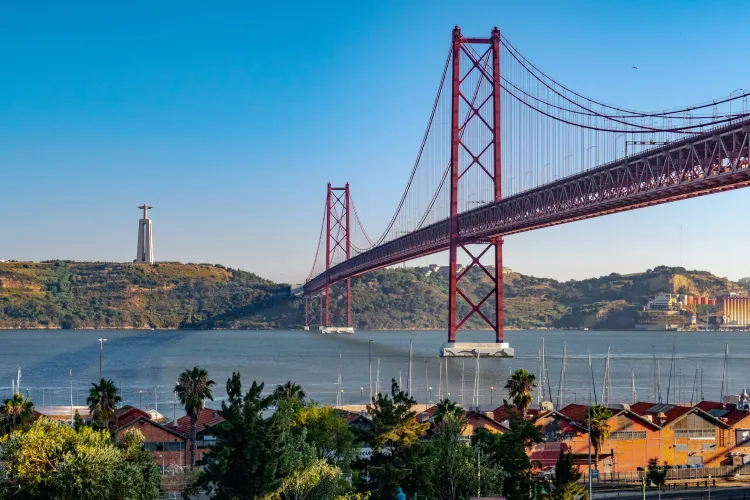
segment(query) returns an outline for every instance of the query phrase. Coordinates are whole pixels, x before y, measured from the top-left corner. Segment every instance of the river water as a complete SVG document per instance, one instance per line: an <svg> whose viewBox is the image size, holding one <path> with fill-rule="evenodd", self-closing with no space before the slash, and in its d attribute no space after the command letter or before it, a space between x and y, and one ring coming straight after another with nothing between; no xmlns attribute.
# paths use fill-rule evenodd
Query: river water
<svg viewBox="0 0 750 500"><path fill-rule="evenodd" d="M39 405L69 405L72 379L74 404L84 404L89 385L99 377L99 337L104 336L103 373L120 387L126 403L158 409L169 418L181 412L174 406L172 389L180 371L197 365L206 368L217 383L214 406L225 396L225 382L234 370L239 372L248 387L252 380L265 381L267 391L289 379L301 384L310 396L323 403L334 403L341 372L344 404L366 403L369 391L369 344L372 339L373 384L377 384L378 360L381 386L388 390L392 377L407 385L409 344L413 341L412 392L420 404L451 392L451 399L471 405L477 367L475 359L448 359L448 380L440 374L440 365L446 365L437 355L447 333L438 331L358 332L354 335L323 335L314 331L52 331L0 331L0 398L8 397L19 366L22 373L21 388ZM750 354L750 334L742 332L538 331L509 331L505 336L517 355L512 359L481 359L479 367L479 397L482 408L501 405L505 392L502 388L510 371L522 367L535 373L539 381L539 352L544 337L548 371L544 398L563 403L589 401L593 396L589 356L591 352L596 397L601 401L607 352L610 348L611 402L632 402L632 373L634 377L638 400L655 401L653 351L659 360L662 400L670 390L669 402L697 400L719 399L723 377L725 343L729 344L727 380L729 394L738 394L750 381L746 367ZM460 332L460 341L492 341L490 332ZM564 392L559 391L563 344L567 342L567 363ZM673 344L676 354L670 382Z"/></svg>

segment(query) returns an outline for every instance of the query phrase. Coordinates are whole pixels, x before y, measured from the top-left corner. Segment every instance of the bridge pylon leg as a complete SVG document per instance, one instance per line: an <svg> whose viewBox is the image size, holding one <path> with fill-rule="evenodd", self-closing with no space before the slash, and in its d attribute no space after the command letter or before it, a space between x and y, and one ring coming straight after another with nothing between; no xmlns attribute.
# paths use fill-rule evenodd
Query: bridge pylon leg
<svg viewBox="0 0 750 500"><path fill-rule="evenodd" d="M334 187L328 182L327 192L326 215L326 272L339 261L348 260L351 256L350 221L351 196L349 182L343 187ZM333 288L341 285L337 283L326 282L324 290L325 300L323 333L353 333L351 305L351 281L348 277L345 281L345 297L346 303L343 312L341 305L333 301ZM341 326L341 322L345 322L346 326ZM338 326L334 323L339 320Z"/></svg>
<svg viewBox="0 0 750 500"><path fill-rule="evenodd" d="M493 29L491 37L486 39L464 38L457 26L453 31L452 73L451 157L449 276L449 313L448 340L440 354L444 356L486 356L513 357L513 350L504 342L503 321L502 237L479 238L462 235L459 220L459 211L473 210L474 206L502 199L500 50L501 38L498 28ZM473 329L483 324L495 332L495 343L456 343L456 333L471 319ZM482 280L488 279L493 285L489 293L462 290L461 282L470 272L476 275L478 269L480 274L472 277ZM469 180L486 185L488 180L493 192L489 199L479 193L469 193L476 184L468 185ZM470 259L466 268L459 264L459 254ZM490 45L476 50L473 45Z"/></svg>

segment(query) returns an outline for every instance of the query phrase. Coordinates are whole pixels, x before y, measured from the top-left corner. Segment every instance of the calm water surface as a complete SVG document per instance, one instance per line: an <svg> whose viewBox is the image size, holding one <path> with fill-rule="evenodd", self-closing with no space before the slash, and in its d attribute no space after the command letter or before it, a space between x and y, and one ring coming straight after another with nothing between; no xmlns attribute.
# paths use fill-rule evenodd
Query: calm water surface
<svg viewBox="0 0 750 500"><path fill-rule="evenodd" d="M409 342L413 340L413 393L420 403L450 391L452 400L461 401L462 371L465 403L471 404L477 363L472 359L448 359L448 382L443 372L441 385L439 349L446 337L446 332L427 331L358 332L354 335L324 335L311 331L223 331L0 331L0 398L8 397L18 367L22 372L22 389L38 403L69 405L69 369L72 373L74 402L84 404L89 385L99 377L99 336L108 338L104 346L104 375L120 385L126 403L152 407L158 404L159 411L171 417L180 410L174 408L172 389L180 371L197 365L206 368L217 383L216 400L225 397L225 381L236 370L248 386L254 380L265 381L267 390L290 379L300 383L313 398L330 404L336 401L337 377L341 370L345 403L356 404L368 399L368 343L372 339L373 379L376 384L378 360L382 388L389 388L391 378L407 383ZM541 342L544 336L548 363L547 391L557 402L563 346L567 342L566 389L560 402L587 402L592 395L592 378L588 360L591 351L597 396L601 398L607 347L611 349L612 394L618 402L632 401L631 369L634 373L638 400L654 400L654 349L660 362L662 399L670 389L670 401L700 400L701 384L705 399L719 399L723 372L725 343L730 347L728 378L729 392L735 394L747 386L750 377L746 368L750 355L750 332L678 332L510 331L505 336L517 353L514 359L481 359L479 370L480 399L483 406L498 405L506 393L501 389L511 369L524 368L538 374ZM461 332L461 341L492 341L489 332ZM673 343L676 350L675 366L669 383Z"/></svg>

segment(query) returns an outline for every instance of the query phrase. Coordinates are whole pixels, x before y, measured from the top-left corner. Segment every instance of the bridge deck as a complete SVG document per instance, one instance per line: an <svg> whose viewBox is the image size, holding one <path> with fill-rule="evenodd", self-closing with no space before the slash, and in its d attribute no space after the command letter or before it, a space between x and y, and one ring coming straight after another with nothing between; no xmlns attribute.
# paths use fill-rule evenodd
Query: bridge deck
<svg viewBox="0 0 750 500"><path fill-rule="evenodd" d="M750 171L748 167L750 132L750 120L745 120L607 164L460 214L458 220L460 236L483 241L492 236L502 236L648 206L744 187L750 185ZM447 249L449 245L449 218L356 255L305 283L305 293L313 293L331 284L362 273Z"/></svg>

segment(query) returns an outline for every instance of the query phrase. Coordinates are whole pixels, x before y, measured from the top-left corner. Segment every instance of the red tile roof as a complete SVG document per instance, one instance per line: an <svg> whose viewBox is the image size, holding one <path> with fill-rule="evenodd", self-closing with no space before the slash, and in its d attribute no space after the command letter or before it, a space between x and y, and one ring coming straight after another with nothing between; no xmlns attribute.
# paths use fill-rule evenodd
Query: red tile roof
<svg viewBox="0 0 750 500"><path fill-rule="evenodd" d="M218 424L224 421L224 418L219 415L218 410L207 408L203 408L199 414L196 423L196 428L197 432L203 431L206 427ZM190 429L190 419L187 415L178 419L172 426L185 435L189 435Z"/></svg>
<svg viewBox="0 0 750 500"><path fill-rule="evenodd" d="M687 406L669 405L671 408L666 407L666 405L648 402L638 402L630 406L630 410L634 413L643 417L651 416L653 423L663 427L670 424L674 421L693 410L693 407ZM665 418L663 421L657 418L659 413L659 406L661 406L668 411L663 411Z"/></svg>
<svg viewBox="0 0 750 500"><path fill-rule="evenodd" d="M138 408L127 405L115 410L115 416L118 428L123 428L142 418L150 421L151 417L148 413Z"/></svg>
<svg viewBox="0 0 750 500"><path fill-rule="evenodd" d="M586 421L587 405L577 404L573 403L566 406L558 411L559 414L573 422L582 423Z"/></svg>
<svg viewBox="0 0 750 500"><path fill-rule="evenodd" d="M696 405L696 407L713 416L727 423L728 425L733 426L747 417L750 416L750 413L737 410L736 405L732 404L723 404L719 402L706 401L702 401ZM714 410L713 414L710 410ZM722 412L726 410L726 414Z"/></svg>
<svg viewBox="0 0 750 500"><path fill-rule="evenodd" d="M494 420L500 422L502 422L506 420L510 420L512 414L517 418L521 418L521 413L519 409L514 407L507 407L503 405L493 410ZM531 408L527 409L527 415L531 417L536 417L540 415L539 410Z"/></svg>
<svg viewBox="0 0 750 500"><path fill-rule="evenodd" d="M187 434L181 432L177 429L173 427L163 425L157 422L153 421L148 413L140 409L127 405L121 408L120 408L115 411L115 416L117 420L117 428L120 430L124 429L143 419L146 422L162 429L183 439L186 439Z"/></svg>

